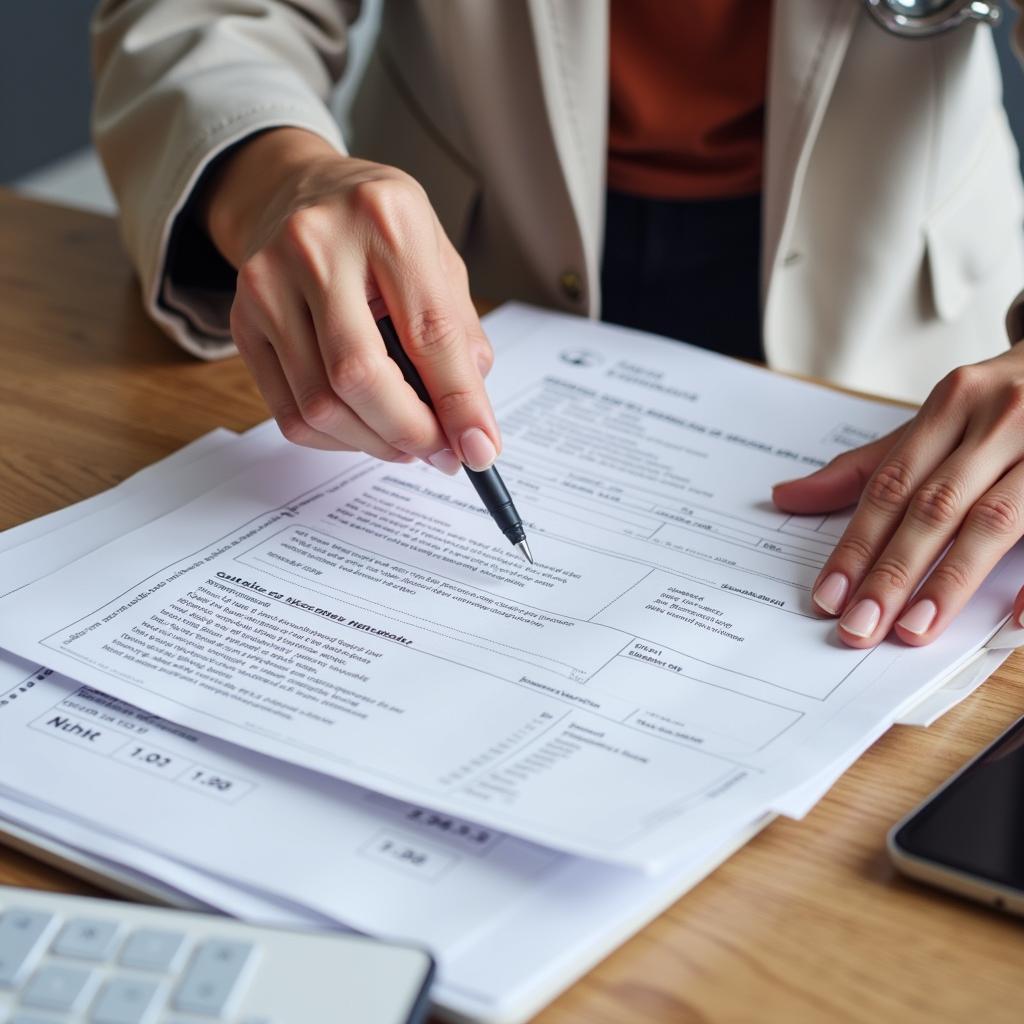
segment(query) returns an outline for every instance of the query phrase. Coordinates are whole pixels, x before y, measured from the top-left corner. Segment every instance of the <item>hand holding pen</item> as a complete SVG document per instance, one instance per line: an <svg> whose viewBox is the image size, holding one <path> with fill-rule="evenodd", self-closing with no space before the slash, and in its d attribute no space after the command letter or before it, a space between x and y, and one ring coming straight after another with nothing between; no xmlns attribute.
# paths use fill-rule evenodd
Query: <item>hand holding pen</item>
<svg viewBox="0 0 1024 1024"><path fill-rule="evenodd" d="M229 154L207 181L200 205L207 232L222 256L238 270L235 300L231 312L231 333L283 434L297 444L329 450L361 450L387 461L424 460L452 476L464 467L488 511L524 557L530 557L521 522L494 466L500 444L498 427L482 382L494 358L470 298L465 266L445 234L423 190L411 177L396 169L345 156L318 136L300 129L280 128L258 134ZM391 357L382 342L371 307L387 308L397 319L405 349L391 325Z"/></svg>
<svg viewBox="0 0 1024 1024"><path fill-rule="evenodd" d="M493 356L470 297L465 265L442 229L423 189L403 171L340 154L332 144L301 128L280 128L257 134L226 155L204 186L200 207L207 231L220 253L239 271L230 327L239 350L283 433L295 443L330 450L360 450L389 461L425 460L447 473L459 473L462 463L479 472L490 468L500 449L500 433L483 384ZM434 412L415 396L387 355L375 323L374 309L391 315L408 354L433 399Z"/></svg>
<svg viewBox="0 0 1024 1024"><path fill-rule="evenodd" d="M467 466L463 467L487 511L509 541L527 562L533 564L534 560L527 540L521 519L507 490L496 468L492 465L483 471L473 470ZM383 317L377 324L389 355L399 367L406 381L414 390L422 402L432 409L433 405L429 394L415 367L404 350L390 317Z"/></svg>

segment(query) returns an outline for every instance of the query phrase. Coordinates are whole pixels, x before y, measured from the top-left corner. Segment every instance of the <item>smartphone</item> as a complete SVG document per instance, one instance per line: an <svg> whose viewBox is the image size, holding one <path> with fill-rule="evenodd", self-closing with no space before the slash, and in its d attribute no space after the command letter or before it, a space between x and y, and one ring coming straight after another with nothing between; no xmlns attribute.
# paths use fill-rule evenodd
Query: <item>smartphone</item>
<svg viewBox="0 0 1024 1024"><path fill-rule="evenodd" d="M1020 719L993 743L890 831L887 845L894 864L903 874L1016 914L1024 915L1024 718Z"/></svg>

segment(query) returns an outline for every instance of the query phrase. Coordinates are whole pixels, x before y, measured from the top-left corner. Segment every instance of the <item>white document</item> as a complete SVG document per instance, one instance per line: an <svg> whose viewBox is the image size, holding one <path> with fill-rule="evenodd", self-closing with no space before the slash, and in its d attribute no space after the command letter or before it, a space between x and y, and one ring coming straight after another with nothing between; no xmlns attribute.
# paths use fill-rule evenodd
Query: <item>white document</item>
<svg viewBox="0 0 1024 1024"><path fill-rule="evenodd" d="M544 1006L676 900L753 835L753 830L745 830L688 878L681 874L655 882L647 876L587 862L585 867L552 873L544 883L495 915L490 925L453 958L440 957L438 977L431 989L431 1001L444 1018L511 1024L532 1019ZM147 873L125 869L121 856L139 858L137 848L37 807L30 807L0 792L0 817L19 822L25 841L39 843L39 837L54 836L48 843L60 857L87 861L97 870L142 886L181 887L184 901L199 893L207 906L252 922L289 927L338 927L342 925L155 855L146 859ZM105 848L105 859L86 852Z"/></svg>
<svg viewBox="0 0 1024 1024"><path fill-rule="evenodd" d="M899 717L897 724L922 727L928 727L969 696L1001 666L1013 652L1013 648L993 649L986 648L981 651L964 667L933 693L928 695Z"/></svg>
<svg viewBox="0 0 1024 1024"><path fill-rule="evenodd" d="M286 925L349 927L354 917L367 932L431 944L440 962L440 976L432 997L447 1012L487 1021L523 1021L701 879L764 824L745 826L658 878L552 853L495 833L482 849L469 838L486 830L418 809L396 810L392 802L180 730L7 654L0 659L0 759L12 768L0 793L1 832L30 830L58 852L97 871L144 886L158 885L244 919ZM282 820L289 824L280 857L317 864L307 885L299 872L281 877L280 859L240 857L240 851L259 850ZM124 533L159 511L156 496L138 494L110 509L107 528ZM71 560L87 553L91 534L84 532L61 548ZM515 850L525 850L526 865L542 856L543 871L523 871ZM160 502L171 508L175 496L164 486ZM195 484L179 477L180 494L187 496ZM452 916L453 924L439 931L436 919ZM338 849L353 851L365 842L359 856L339 856ZM329 842L324 840L323 821L333 821ZM245 778L253 788L242 793L235 780ZM225 460L221 472L229 477L233 466ZM244 796L247 807L232 809Z"/></svg>
<svg viewBox="0 0 1024 1024"><path fill-rule="evenodd" d="M256 923L287 927L326 927L343 930L338 922L249 890L112 837L86 823L79 822L55 809L31 802L0 787L0 841L39 855L41 860L53 862L53 855L71 863L73 871L98 885L116 892L125 885L132 886L132 895L140 891L152 899L181 908L218 912ZM67 867L59 861L56 866Z"/></svg>
<svg viewBox="0 0 1024 1024"><path fill-rule="evenodd" d="M518 307L487 320L503 352L492 390L506 435L502 472L525 518L538 565L519 564L462 479L450 480L423 466L396 467L353 456L301 451L285 444L226 484L0 602L0 644L172 721L410 802L579 854L654 869L685 855L705 837L757 818L793 787L817 776L852 746L885 728L904 704L978 651L1007 612L1023 568L1019 551L1006 558L940 642L919 650L888 642L867 653L842 647L810 607L809 586L846 520L835 516L795 520L769 505L770 486L891 429L907 412L780 378L676 343Z"/></svg>
<svg viewBox="0 0 1024 1024"><path fill-rule="evenodd" d="M893 715L893 725L929 727L973 692L1002 665L1020 641L1020 630L1010 631L1004 626L959 668L917 694ZM774 813L797 819L803 818L825 795L842 775L887 730L882 723L874 732L863 735L825 769L772 802L771 809ZM886 679L880 685L887 685Z"/></svg>
<svg viewBox="0 0 1024 1024"><path fill-rule="evenodd" d="M761 822L713 839L661 878L559 854L420 807L414 807L191 733L49 673L8 659L0 670L0 722L4 761L0 814L187 893L226 912L252 920L273 921L279 909L290 924L306 915L313 924L330 920L371 934L427 944L440 961L439 1001L448 1008L485 1019L524 1019L703 877L760 828Z"/></svg>

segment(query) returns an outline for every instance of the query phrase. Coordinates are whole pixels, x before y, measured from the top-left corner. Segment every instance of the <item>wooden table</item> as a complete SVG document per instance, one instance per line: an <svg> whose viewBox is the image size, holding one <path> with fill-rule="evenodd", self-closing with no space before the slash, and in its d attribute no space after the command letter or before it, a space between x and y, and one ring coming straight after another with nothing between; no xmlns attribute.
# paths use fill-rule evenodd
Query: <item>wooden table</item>
<svg viewBox="0 0 1024 1024"><path fill-rule="evenodd" d="M1024 1019L1024 930L1017 921L899 879L887 860L883 841L889 826L1024 711L1024 662L1018 654L977 693L927 731L897 727L872 747L803 822L778 821L538 1017L543 1024L585 1024L735 1022L1017 1022ZM100 491L217 425L244 429L265 418L265 411L239 360L204 365L182 353L146 319L111 220L21 199L0 191L0 530ZM0 848L0 882L76 892L90 891L82 882Z"/></svg>

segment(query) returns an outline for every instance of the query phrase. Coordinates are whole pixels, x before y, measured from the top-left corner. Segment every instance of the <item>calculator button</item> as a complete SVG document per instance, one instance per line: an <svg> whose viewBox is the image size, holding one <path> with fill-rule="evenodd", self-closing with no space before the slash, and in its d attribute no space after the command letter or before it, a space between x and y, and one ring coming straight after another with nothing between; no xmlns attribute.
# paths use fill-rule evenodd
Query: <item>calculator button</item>
<svg viewBox="0 0 1024 1024"><path fill-rule="evenodd" d="M43 1018L32 1015L17 1014L10 1020L9 1024L59 1024L54 1018Z"/></svg>
<svg viewBox="0 0 1024 1024"><path fill-rule="evenodd" d="M55 919L52 914L14 907L0 913L0 987L12 987L19 982L27 971L30 961L34 955L45 943L51 924Z"/></svg>
<svg viewBox="0 0 1024 1024"><path fill-rule="evenodd" d="M212 1016L218 1016L223 1012L236 989L243 970L255 951L251 943L215 939L205 943L198 948L173 999L173 1008L181 1012Z"/></svg>
<svg viewBox="0 0 1024 1024"><path fill-rule="evenodd" d="M93 1006L89 1019L92 1024L143 1024L157 999L161 984L143 978L115 977L105 984Z"/></svg>
<svg viewBox="0 0 1024 1024"><path fill-rule="evenodd" d="M108 959L112 954L119 931L119 925L114 921L78 918L67 922L61 930L51 948L51 952L57 955L86 960L101 961Z"/></svg>
<svg viewBox="0 0 1024 1024"><path fill-rule="evenodd" d="M50 1010L67 1011L74 1009L90 978L91 972L82 968L52 964L48 964L39 969L21 992L21 1002L26 1006Z"/></svg>
<svg viewBox="0 0 1024 1024"><path fill-rule="evenodd" d="M184 932L152 929L139 929L130 935L122 948L118 961L122 966L155 971L167 971L172 969L185 942Z"/></svg>

